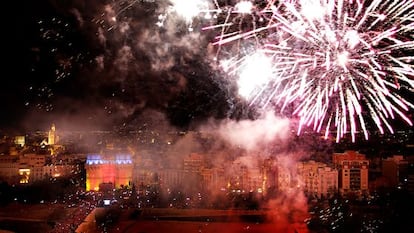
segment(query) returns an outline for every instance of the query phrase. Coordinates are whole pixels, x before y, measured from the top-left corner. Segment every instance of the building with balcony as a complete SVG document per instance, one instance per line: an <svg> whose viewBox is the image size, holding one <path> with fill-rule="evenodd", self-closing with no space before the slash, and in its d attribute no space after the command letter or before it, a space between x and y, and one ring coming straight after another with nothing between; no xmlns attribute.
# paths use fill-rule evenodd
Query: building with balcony
<svg viewBox="0 0 414 233"><path fill-rule="evenodd" d="M334 194L338 189L338 170L330 168L326 163L317 162L310 160L312 161L300 162L297 164L299 184L304 191L307 195L312 196L319 198L323 197L327 197Z"/></svg>
<svg viewBox="0 0 414 233"><path fill-rule="evenodd" d="M338 170L339 178L338 182L339 184L339 189L340 193L344 195L353 194L359 196L367 195L369 193L368 180L368 176L369 160L366 159L366 156L355 151L346 151L343 153L333 153L333 161L334 167Z"/></svg>

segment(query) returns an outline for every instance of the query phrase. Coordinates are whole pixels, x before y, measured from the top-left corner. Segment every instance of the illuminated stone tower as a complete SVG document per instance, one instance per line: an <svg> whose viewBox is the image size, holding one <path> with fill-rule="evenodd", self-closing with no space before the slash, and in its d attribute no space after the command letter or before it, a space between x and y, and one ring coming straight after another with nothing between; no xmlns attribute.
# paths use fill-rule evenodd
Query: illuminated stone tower
<svg viewBox="0 0 414 233"><path fill-rule="evenodd" d="M102 184L111 184L115 188L119 188L123 186L131 186L133 165L131 155L127 154L108 155L92 154L87 156L85 167L86 171L86 191L99 191L99 186Z"/></svg>
<svg viewBox="0 0 414 233"><path fill-rule="evenodd" d="M48 133L48 145L53 145L57 143L58 141L58 137L56 133L56 129L55 124L52 124L52 125Z"/></svg>

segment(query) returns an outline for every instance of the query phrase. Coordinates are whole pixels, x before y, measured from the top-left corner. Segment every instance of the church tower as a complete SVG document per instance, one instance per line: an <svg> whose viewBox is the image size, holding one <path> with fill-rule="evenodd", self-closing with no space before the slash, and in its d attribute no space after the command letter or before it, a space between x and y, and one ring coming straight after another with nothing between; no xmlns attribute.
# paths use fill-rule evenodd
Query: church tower
<svg viewBox="0 0 414 233"><path fill-rule="evenodd" d="M52 125L48 133L48 145L53 145L57 143L58 141L58 137L56 133L56 129L55 124L52 124Z"/></svg>

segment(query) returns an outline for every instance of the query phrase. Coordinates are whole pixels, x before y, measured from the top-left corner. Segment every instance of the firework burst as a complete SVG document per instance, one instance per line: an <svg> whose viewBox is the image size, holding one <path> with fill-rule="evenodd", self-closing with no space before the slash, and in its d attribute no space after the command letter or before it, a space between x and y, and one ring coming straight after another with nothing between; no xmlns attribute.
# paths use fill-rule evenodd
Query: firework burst
<svg viewBox="0 0 414 233"><path fill-rule="evenodd" d="M412 126L412 119L405 115L414 105L398 93L402 90L412 91L414 87L414 2L410 0L393 1L373 0L366 1L362 0L268 0L266 1L240 1L233 6L222 6L222 20L204 29L221 29L215 41L219 51L231 47L228 51L236 51L237 55L232 54L230 59L224 58L218 53L218 60L232 61L225 67L231 67L230 73L239 75L239 85L241 94L247 97L251 103L262 107L277 106L283 113L287 106L294 106L293 114L299 117L299 134L305 125L317 131L324 131L327 138L331 130L335 130L337 141L349 132L354 142L356 133L361 132L368 138L368 122L373 122L382 134L387 129L392 133L393 129L389 121L397 116ZM246 79L257 79L258 72L266 74L260 82L245 82ZM255 66L256 71L244 71ZM235 44L240 48L250 48L233 50ZM250 62L257 64L252 66Z"/></svg>

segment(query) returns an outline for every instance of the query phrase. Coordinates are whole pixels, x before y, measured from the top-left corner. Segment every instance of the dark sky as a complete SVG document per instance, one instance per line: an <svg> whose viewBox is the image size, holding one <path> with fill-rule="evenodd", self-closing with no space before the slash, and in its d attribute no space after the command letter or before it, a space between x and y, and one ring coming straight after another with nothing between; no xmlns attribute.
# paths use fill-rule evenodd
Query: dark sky
<svg viewBox="0 0 414 233"><path fill-rule="evenodd" d="M187 31L187 25L181 21L175 21L161 28L155 27L160 11L166 7L163 0L156 3L138 1L126 9L127 1L78 1L41 0L9 3L15 14L8 18L3 29L6 40L3 56L5 68L0 94L2 107L1 128L21 130L43 129L53 122L59 122L68 126L107 128L137 124L135 119L147 109L153 109L165 113L171 124L184 129L210 118L243 118L250 115L244 103L235 97L235 87L221 79L219 73L212 70L207 59L209 35L190 35Z"/></svg>

